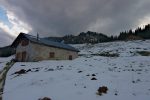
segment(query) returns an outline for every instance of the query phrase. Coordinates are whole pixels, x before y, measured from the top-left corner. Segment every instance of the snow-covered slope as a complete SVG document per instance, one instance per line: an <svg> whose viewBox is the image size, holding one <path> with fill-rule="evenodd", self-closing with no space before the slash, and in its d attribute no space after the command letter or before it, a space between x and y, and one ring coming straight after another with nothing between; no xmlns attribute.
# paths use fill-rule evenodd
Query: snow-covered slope
<svg viewBox="0 0 150 100"><path fill-rule="evenodd" d="M100 53L104 52L117 53L121 56L119 57L124 57L135 56L136 51L150 51L150 40L145 41L139 40L137 41L133 41L119 42L115 42L101 43L93 45L91 44L86 44L74 45L81 50L80 54L87 54Z"/></svg>
<svg viewBox="0 0 150 100"><path fill-rule="evenodd" d="M9 57L4 57L0 58L0 71L4 69L3 68L6 66L6 62L7 63L12 59L14 58L14 55Z"/></svg>
<svg viewBox="0 0 150 100"><path fill-rule="evenodd" d="M23 63L19 62L14 65L8 72L3 95L3 100L37 100L44 97L49 97L53 100L149 100L150 96L150 56L142 56L136 52L139 51L150 51L150 40L145 41L136 41L120 42L104 43L92 45L81 44L79 45L73 45L81 50L79 58L71 61L67 60L63 61L51 61L31 62ZM98 88L102 86L108 86L108 92L100 96L97 93ZM108 52L111 54L115 53L119 55L119 57L105 57L98 55L104 52ZM21 69L27 73L21 74L17 74ZM96 80L90 80L95 79Z"/></svg>

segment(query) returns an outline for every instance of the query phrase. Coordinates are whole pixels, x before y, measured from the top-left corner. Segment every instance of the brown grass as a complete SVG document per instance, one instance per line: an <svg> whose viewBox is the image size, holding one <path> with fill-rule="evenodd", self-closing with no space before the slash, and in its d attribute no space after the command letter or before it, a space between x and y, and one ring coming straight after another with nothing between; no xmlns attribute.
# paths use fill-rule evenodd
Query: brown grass
<svg viewBox="0 0 150 100"><path fill-rule="evenodd" d="M138 51L136 52L142 56L150 56L150 51Z"/></svg>

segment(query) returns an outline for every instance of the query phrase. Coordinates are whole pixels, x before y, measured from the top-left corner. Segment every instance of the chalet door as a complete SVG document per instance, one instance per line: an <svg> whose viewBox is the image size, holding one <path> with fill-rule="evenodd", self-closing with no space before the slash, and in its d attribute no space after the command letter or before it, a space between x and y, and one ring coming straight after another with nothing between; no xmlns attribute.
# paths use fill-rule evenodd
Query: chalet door
<svg viewBox="0 0 150 100"><path fill-rule="evenodd" d="M72 55L69 55L69 60L72 60Z"/></svg>
<svg viewBox="0 0 150 100"><path fill-rule="evenodd" d="M19 52L17 53L16 54L16 60L19 61L23 58L20 56L22 56L20 52Z"/></svg>
<svg viewBox="0 0 150 100"><path fill-rule="evenodd" d="M23 63L26 59L26 52L24 52L26 51L22 52L22 61Z"/></svg>

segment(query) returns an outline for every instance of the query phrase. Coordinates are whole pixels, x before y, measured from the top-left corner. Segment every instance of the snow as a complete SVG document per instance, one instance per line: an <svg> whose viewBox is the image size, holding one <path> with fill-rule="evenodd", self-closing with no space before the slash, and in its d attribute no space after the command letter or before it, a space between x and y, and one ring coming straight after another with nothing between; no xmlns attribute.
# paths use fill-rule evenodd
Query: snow
<svg viewBox="0 0 150 100"><path fill-rule="evenodd" d="M0 58L0 71L5 67L6 63L10 61L10 60L14 58L14 55L9 57L4 57Z"/></svg>
<svg viewBox="0 0 150 100"><path fill-rule="evenodd" d="M84 44L72 45L80 49L80 57L72 61L66 60L57 61L53 60L49 61L31 62L19 62L14 64L7 74L6 82L4 87L3 100L37 100L44 97L49 97L53 100L112 100L149 100L150 96L150 56L142 56L136 53L138 51L150 51L150 40L142 41L141 40L137 41L119 42L101 43L92 45L90 44ZM91 54L101 53L103 52L118 53L120 57L109 57L95 56ZM108 93L101 95L97 95L97 89L102 86L108 86ZM13 74L16 72L22 70L20 69L31 70L24 74ZM97 80L91 80L94 76Z"/></svg>

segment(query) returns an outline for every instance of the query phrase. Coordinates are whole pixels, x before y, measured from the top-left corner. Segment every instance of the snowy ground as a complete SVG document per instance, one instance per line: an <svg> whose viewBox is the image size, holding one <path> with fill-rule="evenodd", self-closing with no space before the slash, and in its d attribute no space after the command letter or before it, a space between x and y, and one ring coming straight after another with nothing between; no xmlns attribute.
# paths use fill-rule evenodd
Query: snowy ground
<svg viewBox="0 0 150 100"><path fill-rule="evenodd" d="M149 100L150 96L150 56L142 56L136 52L139 51L150 51L150 40L145 41L138 41L118 42L106 43L91 45L89 44L73 45L81 50L79 58L71 61L67 60L63 61L49 61L33 62L23 63L19 62L14 65L8 72L3 95L3 100L37 100L44 97L49 97L53 100ZM97 95L97 89L102 86L107 86L108 90L107 94L103 94L102 96ZM119 54L119 57L105 57L97 55L104 52L115 53ZM24 74L14 74L14 73L23 69L28 72ZM98 80L90 80L93 78Z"/></svg>
<svg viewBox="0 0 150 100"><path fill-rule="evenodd" d="M6 63L7 63L13 58L15 57L13 56L9 57L4 57L0 58L0 73L6 65Z"/></svg>

